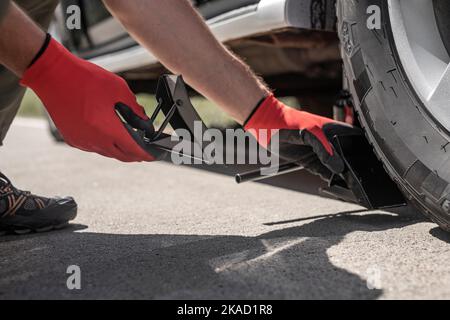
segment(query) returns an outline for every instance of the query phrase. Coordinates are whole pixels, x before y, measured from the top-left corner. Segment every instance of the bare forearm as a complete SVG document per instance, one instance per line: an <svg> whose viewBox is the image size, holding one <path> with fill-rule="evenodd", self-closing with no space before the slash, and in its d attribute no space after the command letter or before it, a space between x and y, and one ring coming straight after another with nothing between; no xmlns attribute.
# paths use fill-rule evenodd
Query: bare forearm
<svg viewBox="0 0 450 320"><path fill-rule="evenodd" d="M247 66L234 56L217 40L189 2L185 0L166 0L162 1L150 0L103 0L111 11L140 43L148 49L172 72L183 75L186 81L195 89L219 105L239 122L244 122L257 103L269 90L258 80Z"/></svg>
<svg viewBox="0 0 450 320"><path fill-rule="evenodd" d="M6 15L0 24L0 63L8 68L20 78L42 46L45 40L45 33L28 18L15 4L11 4Z"/></svg>

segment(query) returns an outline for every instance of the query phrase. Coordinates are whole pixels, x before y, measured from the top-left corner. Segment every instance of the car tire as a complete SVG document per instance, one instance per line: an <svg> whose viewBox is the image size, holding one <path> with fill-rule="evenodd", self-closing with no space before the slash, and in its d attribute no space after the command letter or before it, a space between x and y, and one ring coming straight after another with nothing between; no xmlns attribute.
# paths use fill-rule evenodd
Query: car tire
<svg viewBox="0 0 450 320"><path fill-rule="evenodd" d="M346 82L354 98L356 111L369 141L391 177L399 186L406 197L426 215L446 231L450 231L450 134L441 121L432 115L425 105L405 70L405 64L399 55L391 21L391 1L379 0L337 0L338 27ZM372 5L379 6L381 14L381 29L368 29L368 8Z"/></svg>

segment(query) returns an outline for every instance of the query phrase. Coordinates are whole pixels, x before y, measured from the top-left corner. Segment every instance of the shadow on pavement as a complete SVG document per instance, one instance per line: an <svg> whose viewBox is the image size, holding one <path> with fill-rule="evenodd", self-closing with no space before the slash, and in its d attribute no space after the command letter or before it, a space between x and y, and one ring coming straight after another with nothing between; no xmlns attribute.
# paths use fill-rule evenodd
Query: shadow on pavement
<svg viewBox="0 0 450 320"><path fill-rule="evenodd" d="M327 186L327 183L320 179L319 177L312 174L305 170L294 172L270 178L256 182L247 182L250 183L259 183L296 192L324 197L318 190ZM257 169L259 166L241 165L220 166L218 165L193 165L191 166L186 166L186 170L201 170L217 174L224 175L234 180L235 174ZM389 208L384 209L383 211L404 216L413 217L419 219L425 219L425 216L417 208L412 205L408 205L403 207ZM366 208L348 213L360 213L368 211Z"/></svg>
<svg viewBox="0 0 450 320"><path fill-rule="evenodd" d="M319 195L319 188L326 187L326 183L322 181L319 177L315 176L304 170L302 171L294 172L258 181L257 183L261 183L275 187L314 195ZM252 165L230 165L226 166L216 165L191 165L186 167L186 169L200 170L222 175L229 177L230 180L234 181L236 174L254 170L259 168L262 166Z"/></svg>
<svg viewBox="0 0 450 320"><path fill-rule="evenodd" d="M80 298L113 299L119 298L152 299L295 299L376 299L382 295L382 290L369 290L366 281L358 275L336 266L330 260L326 250L339 244L347 234L357 231L374 232L400 228L417 223L417 219L378 213L357 215L343 213L318 219L300 226L280 229L254 237L234 236L183 235L127 235L78 232L84 226L76 226L69 230L46 234L24 237L0 237L0 251L3 258L0 262L0 299L19 298L45 299L50 298L76 299ZM69 291L66 287L68 265L79 265L82 272L82 291Z"/></svg>
<svg viewBox="0 0 450 320"><path fill-rule="evenodd" d="M446 243L450 243L450 233L447 232L438 227L431 229L429 233L434 237Z"/></svg>

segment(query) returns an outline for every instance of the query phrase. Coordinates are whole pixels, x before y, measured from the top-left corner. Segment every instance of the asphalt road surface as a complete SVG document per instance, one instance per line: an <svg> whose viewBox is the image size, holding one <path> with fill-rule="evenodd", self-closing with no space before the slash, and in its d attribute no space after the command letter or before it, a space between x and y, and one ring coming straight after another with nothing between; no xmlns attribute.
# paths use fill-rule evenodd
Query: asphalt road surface
<svg viewBox="0 0 450 320"><path fill-rule="evenodd" d="M314 194L317 181L301 174L295 174L263 184L236 185L230 175L195 168L179 167L167 163L125 164L74 150L53 142L42 122L18 120L12 129L4 147L0 149L0 168L20 187L45 195L73 195L79 203L79 217L69 229L45 234L0 237L0 299L24 298L29 299L61 298L66 299L96 298L181 299L380 299L450 298L450 237L411 209L402 210L401 214L380 211L364 212L358 206L321 198ZM81 273L81 290L69 290L66 284L69 276L66 272L71 265L79 266Z"/></svg>

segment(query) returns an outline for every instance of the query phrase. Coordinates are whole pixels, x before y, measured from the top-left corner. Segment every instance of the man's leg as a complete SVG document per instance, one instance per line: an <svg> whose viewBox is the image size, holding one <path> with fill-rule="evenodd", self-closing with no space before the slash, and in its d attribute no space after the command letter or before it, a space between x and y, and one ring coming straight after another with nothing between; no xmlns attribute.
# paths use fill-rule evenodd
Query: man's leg
<svg viewBox="0 0 450 320"><path fill-rule="evenodd" d="M37 196L14 187L7 177L0 173L0 234L9 233L25 234L31 231L41 232L59 228L66 225L68 221L72 220L76 217L77 209L77 205L73 199L69 197L65 198L49 198ZM13 73L0 65L0 143L2 143L13 120L16 115L26 90L19 85L19 79ZM53 14L58 2L57 0L17 0L16 3L23 8L28 15L44 29L48 28Z"/></svg>
<svg viewBox="0 0 450 320"><path fill-rule="evenodd" d="M19 108L26 90L19 85L19 79L11 71L0 65L0 145L1 145ZM16 3L38 24L45 30L49 27L55 9L59 1L57 0L17 0Z"/></svg>

